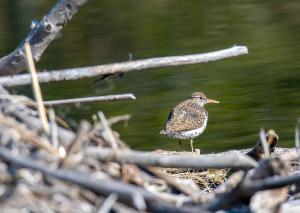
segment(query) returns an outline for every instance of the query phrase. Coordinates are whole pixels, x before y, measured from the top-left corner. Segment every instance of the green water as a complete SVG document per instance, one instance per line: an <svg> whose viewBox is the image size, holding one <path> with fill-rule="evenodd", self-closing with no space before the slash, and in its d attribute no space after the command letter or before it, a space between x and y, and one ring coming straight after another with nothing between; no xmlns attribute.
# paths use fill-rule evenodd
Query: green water
<svg viewBox="0 0 300 213"><path fill-rule="evenodd" d="M121 123L113 127L120 133L122 139L134 148L152 150L157 148L179 150L177 141L158 134L163 127L169 111L172 107L195 91L203 91L208 97L221 101L220 105L210 105L206 107L209 113L209 120L205 133L195 140L195 147L200 147L204 152L226 150L232 148L245 148L253 145L258 137L258 130L262 127L266 129L273 128L279 133L281 145L291 147L294 143L294 132L295 122L300 113L300 1L275 0L271 1L230 1L226 0L220 1L211 0L201 1L155 0L149 1L131 0L91 0L79 12L63 31L62 37L52 43L37 65L39 69L55 69L95 65L128 60L128 53L132 53L134 59L138 59L162 56L190 54L210 51L230 47L235 44L248 46L250 54L207 64L203 64L137 71L125 74L122 78L114 77L107 79L95 86L92 78L74 82L66 82L43 84L42 87L45 99L57 99L132 92L137 96L137 100L98 104L86 105L80 108L57 108L56 112L74 125L81 119L91 120L92 115L100 110L105 112L107 117L127 113L131 114L132 118L127 125ZM26 34L32 19L40 19L56 1L20 0L0 1L0 55L2 56L14 49ZM12 89L17 93L30 94L30 87ZM188 142L183 148L189 150Z"/></svg>

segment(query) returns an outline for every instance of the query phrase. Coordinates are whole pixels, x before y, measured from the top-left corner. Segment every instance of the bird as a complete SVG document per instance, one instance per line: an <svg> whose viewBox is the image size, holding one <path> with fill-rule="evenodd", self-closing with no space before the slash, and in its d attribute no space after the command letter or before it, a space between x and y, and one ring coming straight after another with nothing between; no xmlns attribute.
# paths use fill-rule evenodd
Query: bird
<svg viewBox="0 0 300 213"><path fill-rule="evenodd" d="M265 153L263 146L263 143L261 138L260 138L257 143L255 147L245 154L251 157L255 160L258 161L262 159ZM267 143L268 143L269 150L270 154L274 152L275 151L275 147L279 141L279 137L276 133L275 130L271 129L265 134L265 135Z"/></svg>
<svg viewBox="0 0 300 213"><path fill-rule="evenodd" d="M208 113L204 107L208 103L220 103L220 102L212 99L208 99L204 93L200 92L193 92L192 95L182 102L176 105L170 112L167 118L166 124L164 129L159 133L161 134L169 136L169 137L179 139L179 143L181 146L181 140L190 140L191 150L194 151L193 146L193 138L197 137L203 133L207 125L208 117Z"/></svg>

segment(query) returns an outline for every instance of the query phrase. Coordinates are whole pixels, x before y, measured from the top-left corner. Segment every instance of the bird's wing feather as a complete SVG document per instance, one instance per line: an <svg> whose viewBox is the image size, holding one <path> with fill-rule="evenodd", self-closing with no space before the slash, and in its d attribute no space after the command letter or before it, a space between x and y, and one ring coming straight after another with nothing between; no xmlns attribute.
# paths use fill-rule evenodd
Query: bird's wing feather
<svg viewBox="0 0 300 213"><path fill-rule="evenodd" d="M188 100L185 101L177 105L169 114L166 126L166 131L171 132L176 132L192 130L198 128L200 128L203 124L205 119L204 118L206 112L204 108L201 108L204 110L199 110L200 106L196 103L192 101Z"/></svg>

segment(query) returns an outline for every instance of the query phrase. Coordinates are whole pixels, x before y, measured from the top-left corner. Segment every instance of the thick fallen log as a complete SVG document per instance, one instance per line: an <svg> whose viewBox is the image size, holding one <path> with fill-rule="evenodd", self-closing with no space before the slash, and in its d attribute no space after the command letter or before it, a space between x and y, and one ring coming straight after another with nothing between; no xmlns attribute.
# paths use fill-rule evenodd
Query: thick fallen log
<svg viewBox="0 0 300 213"><path fill-rule="evenodd" d="M153 166L171 168L212 169L210 168L221 169L225 168L242 169L250 169L256 166L257 164L255 161L247 156L234 152L228 154L220 155L221 154L213 155L213 154L205 156L206 155L193 155L189 156L169 155L163 155L146 152L139 151L121 150L114 150L103 148L96 149L87 149L86 155L94 157L103 162L108 161L117 162L123 164L127 163L145 167L149 166Z"/></svg>
<svg viewBox="0 0 300 213"><path fill-rule="evenodd" d="M142 70L152 68L183 65L201 63L205 63L209 62L228 58L241 55L247 54L248 50L246 46L233 46L233 47L217 51L207 53L188 55L178 56L162 57L118 63L103 65L94 66L79 68L75 68L52 71L46 71L38 74L38 79L40 83L49 82L71 80L76 80L78 79L110 74L121 73L137 70ZM19 86L24 85L31 84L30 75L26 74L20 74L22 75L9 76L0 78L0 84L4 86Z"/></svg>
<svg viewBox="0 0 300 213"><path fill-rule="evenodd" d="M39 61L42 55L48 46L57 36L66 24L73 16L79 9L79 8L87 2L87 0L59 0L54 7L50 10L48 14L44 16L42 20L36 23L32 22L31 30L28 34L24 40L13 52L8 55L1 58L0 61L0 75L10 75L19 73L26 69L26 62L24 48L24 44L26 40L30 43L33 55L34 61Z"/></svg>

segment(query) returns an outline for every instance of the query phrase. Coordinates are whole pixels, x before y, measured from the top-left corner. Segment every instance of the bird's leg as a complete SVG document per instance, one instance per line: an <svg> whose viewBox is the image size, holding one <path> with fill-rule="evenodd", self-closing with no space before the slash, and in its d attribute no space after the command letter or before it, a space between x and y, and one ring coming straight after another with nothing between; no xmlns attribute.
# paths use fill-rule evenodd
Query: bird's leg
<svg viewBox="0 0 300 213"><path fill-rule="evenodd" d="M178 143L181 149L182 147L182 142L179 138Z"/></svg>
<svg viewBox="0 0 300 213"><path fill-rule="evenodd" d="M191 139L190 142L192 152L194 152L193 145L193 139Z"/></svg>

